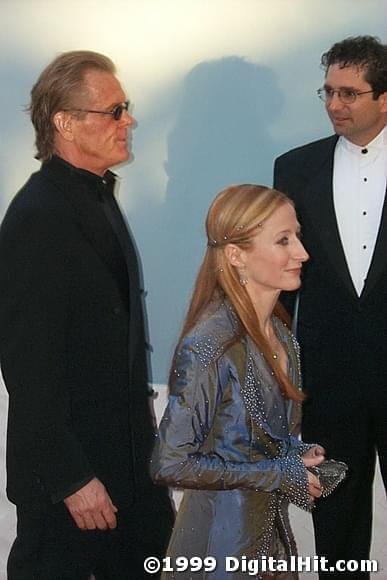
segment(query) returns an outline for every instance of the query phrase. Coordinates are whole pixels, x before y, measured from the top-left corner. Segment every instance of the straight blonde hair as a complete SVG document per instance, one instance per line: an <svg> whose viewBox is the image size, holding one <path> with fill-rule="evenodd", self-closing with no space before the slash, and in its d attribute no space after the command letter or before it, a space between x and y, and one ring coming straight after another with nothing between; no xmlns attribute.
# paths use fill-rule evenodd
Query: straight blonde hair
<svg viewBox="0 0 387 580"><path fill-rule="evenodd" d="M236 312L240 322L239 336L249 335L272 369L284 396L297 401L302 401L306 396L294 386L278 364L272 358L271 348L261 330L255 309L245 287L241 285L237 271L226 258L224 250L227 244L232 243L245 250L251 246L253 238L261 224L275 212L278 208L287 203L292 204L291 200L283 193L265 186L245 184L229 187L218 194L209 209L206 221L206 229L208 241L207 249L196 279L195 286L181 334L180 339L187 335L199 319L211 301L217 298L227 297ZM286 312L278 300L273 313L288 325L289 322Z"/></svg>

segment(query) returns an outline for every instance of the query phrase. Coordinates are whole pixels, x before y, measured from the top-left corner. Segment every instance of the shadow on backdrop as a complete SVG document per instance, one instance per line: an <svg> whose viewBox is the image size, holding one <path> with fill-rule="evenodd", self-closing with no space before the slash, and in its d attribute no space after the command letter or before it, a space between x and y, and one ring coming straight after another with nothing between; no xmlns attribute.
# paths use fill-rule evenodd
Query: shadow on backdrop
<svg viewBox="0 0 387 580"><path fill-rule="evenodd" d="M192 289L193 284L205 247L204 221L209 206L218 191L231 184L252 182L271 185L274 145L270 137L269 128L282 105L282 99L272 71L264 66L250 63L239 57L227 57L219 60L201 63L192 69L183 82L182 95L175 125L168 137L165 168L168 178L165 203L159 206L138 209L133 216L146 270L147 302L153 351L152 361L154 382L165 383L173 350ZM144 235L144 243L139 239Z"/></svg>
<svg viewBox="0 0 387 580"><path fill-rule="evenodd" d="M11 198L15 195L17 191L23 184L26 176L21 175L15 190L9 191L8 186L7 174L13 167L13 163L17 158L17 152L20 152L20 159L26 158L35 172L40 166L32 160L34 148L33 150L34 135L28 112L26 111L30 98L30 91L36 79L36 64L16 54L11 59L1 63L0 70L0 133L1 137L0 142L0 221L1 221Z"/></svg>

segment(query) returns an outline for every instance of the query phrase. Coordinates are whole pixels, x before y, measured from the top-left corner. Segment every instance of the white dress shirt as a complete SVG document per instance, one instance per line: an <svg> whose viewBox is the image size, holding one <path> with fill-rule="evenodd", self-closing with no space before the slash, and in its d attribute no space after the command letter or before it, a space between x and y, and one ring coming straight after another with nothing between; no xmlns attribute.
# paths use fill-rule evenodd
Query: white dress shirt
<svg viewBox="0 0 387 580"><path fill-rule="evenodd" d="M341 136L338 141L334 152L333 195L335 212L340 236L350 274L358 296L361 295L373 255L380 224L386 190L387 168L387 126L367 145L361 148Z"/></svg>

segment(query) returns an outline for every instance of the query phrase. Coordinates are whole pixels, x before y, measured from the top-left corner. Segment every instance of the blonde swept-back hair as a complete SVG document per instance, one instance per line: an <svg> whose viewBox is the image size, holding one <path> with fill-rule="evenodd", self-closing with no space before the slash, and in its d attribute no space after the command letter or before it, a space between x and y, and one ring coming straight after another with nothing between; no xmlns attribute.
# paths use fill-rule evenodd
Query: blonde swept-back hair
<svg viewBox="0 0 387 580"><path fill-rule="evenodd" d="M251 246L253 239L259 228L277 209L286 203L292 204L291 200L282 192L259 185L244 184L229 187L219 193L209 208L206 221L206 228L208 243L205 255L197 276L193 293L180 338L184 337L193 327L211 301L226 296L235 310L240 322L240 336L246 334L252 339L271 367L285 397L298 401L304 400L304 396L290 381L279 365L274 363L270 346L261 330L255 309L245 287L241 285L237 269L231 265L227 259L224 251L227 244L232 243L245 250ZM288 322L286 312L278 301L273 312L282 320Z"/></svg>
<svg viewBox="0 0 387 580"><path fill-rule="evenodd" d="M84 78L86 73L92 69L113 74L116 72L114 63L105 55L92 51L81 50L62 53L43 70L31 91L31 100L28 108L35 131L36 158L47 162L54 153L56 131L53 118L57 112L73 108L80 108L79 100L84 96Z"/></svg>

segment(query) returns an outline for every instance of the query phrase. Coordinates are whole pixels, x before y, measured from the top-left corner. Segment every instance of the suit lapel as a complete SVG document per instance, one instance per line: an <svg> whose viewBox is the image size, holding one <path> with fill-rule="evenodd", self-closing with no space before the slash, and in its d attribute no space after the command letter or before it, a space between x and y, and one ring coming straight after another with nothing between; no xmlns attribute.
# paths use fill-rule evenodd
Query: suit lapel
<svg viewBox="0 0 387 580"><path fill-rule="evenodd" d="M308 221L313 229L317 239L319 238L321 242L321 247L327 255L330 262L344 285L354 298L358 298L351 279L339 233L334 206L332 181L333 175L333 159L335 146L338 138L334 136L324 142L316 160L317 162L313 171L313 176L305 190L306 195L303 210L309 217Z"/></svg>

